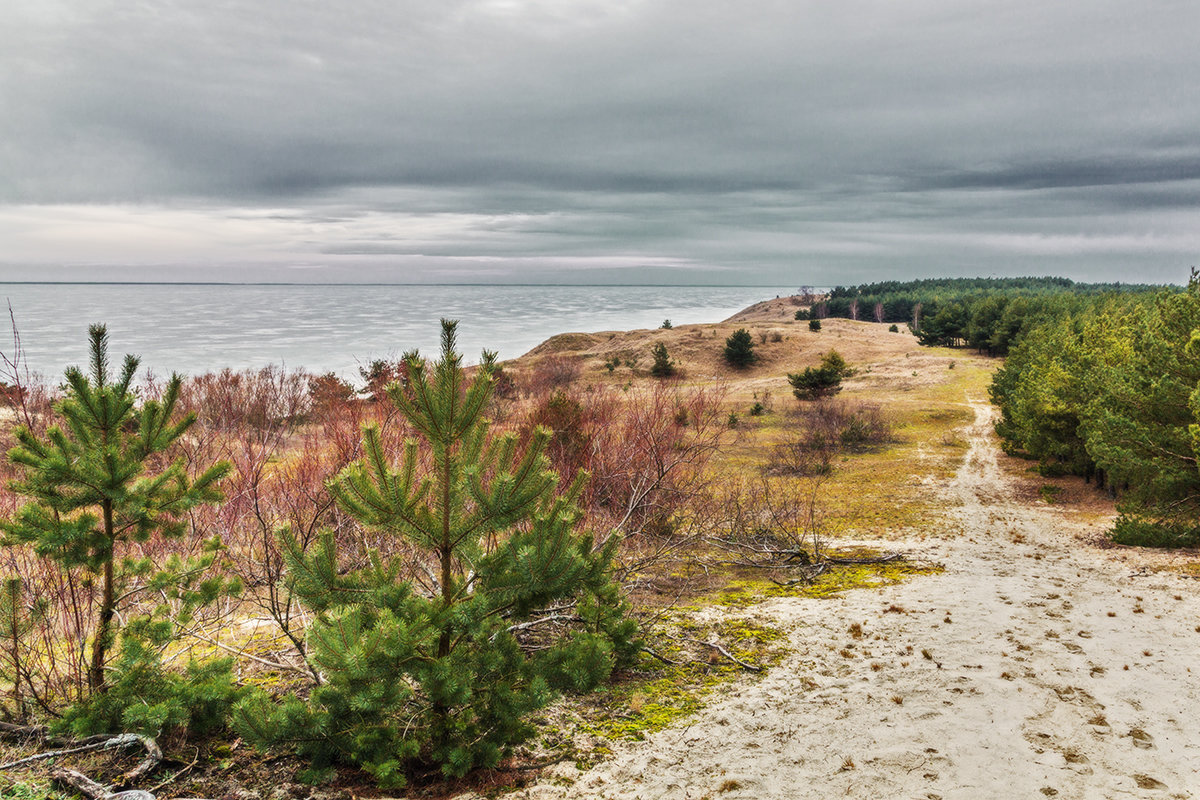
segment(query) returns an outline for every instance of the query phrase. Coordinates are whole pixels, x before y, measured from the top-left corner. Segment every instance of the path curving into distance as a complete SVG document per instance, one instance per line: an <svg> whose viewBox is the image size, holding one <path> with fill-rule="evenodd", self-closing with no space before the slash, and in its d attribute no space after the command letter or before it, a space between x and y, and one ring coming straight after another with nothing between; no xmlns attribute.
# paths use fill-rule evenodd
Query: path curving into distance
<svg viewBox="0 0 1200 800"><path fill-rule="evenodd" d="M943 562L947 571L881 589L852 591L834 599L778 599L749 611L790 631L791 654L762 680L732 690L680 725L623 748L612 759L583 774L567 768L512 796L532 800L568 798L672 799L765 798L1072 798L1200 798L1200 582L1169 573L1135 573L1113 553L1079 541L1080 528L1055 509L1018 502L996 460L992 406L975 401L968 453L947 491L950 519L963 534L931 543L887 543L913 555ZM855 622L866 632L859 640L849 630Z"/></svg>

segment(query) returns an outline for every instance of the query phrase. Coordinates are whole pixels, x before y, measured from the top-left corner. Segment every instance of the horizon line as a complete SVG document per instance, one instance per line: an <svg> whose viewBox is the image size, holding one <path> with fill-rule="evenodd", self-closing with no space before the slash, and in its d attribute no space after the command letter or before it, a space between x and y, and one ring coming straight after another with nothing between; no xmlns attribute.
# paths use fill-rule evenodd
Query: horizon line
<svg viewBox="0 0 1200 800"><path fill-rule="evenodd" d="M9 285L131 285L154 286L361 286L404 286L415 287L428 286L545 287L591 288L674 288L683 287L706 288L778 288L779 284L694 284L672 283L650 284L586 284L564 283L423 283L363 282L288 282L266 281L243 282L221 281L10 281L0 280L0 286Z"/></svg>

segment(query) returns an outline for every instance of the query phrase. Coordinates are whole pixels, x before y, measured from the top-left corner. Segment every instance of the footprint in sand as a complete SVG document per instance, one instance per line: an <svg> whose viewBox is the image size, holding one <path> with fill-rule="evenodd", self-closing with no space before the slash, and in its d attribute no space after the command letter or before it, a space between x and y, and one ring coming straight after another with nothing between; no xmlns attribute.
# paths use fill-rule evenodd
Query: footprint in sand
<svg viewBox="0 0 1200 800"><path fill-rule="evenodd" d="M1154 749L1153 737L1140 728L1132 728L1127 735L1132 741L1134 747L1141 749Z"/></svg>

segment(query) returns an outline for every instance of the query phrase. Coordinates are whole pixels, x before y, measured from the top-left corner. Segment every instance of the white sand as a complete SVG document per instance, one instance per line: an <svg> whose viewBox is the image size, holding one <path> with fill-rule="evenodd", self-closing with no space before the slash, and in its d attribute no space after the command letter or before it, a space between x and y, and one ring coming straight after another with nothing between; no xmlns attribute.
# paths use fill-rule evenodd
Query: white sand
<svg viewBox="0 0 1200 800"><path fill-rule="evenodd" d="M856 590L832 600L781 599L755 609L791 632L791 654L763 680L733 690L678 726L622 748L610 760L582 774L564 766L513 798L890 798L1186 798L1200 795L1200 602L1200 583L1169 573L1143 573L1135 568L1139 556L1098 549L1079 540L1087 531L1056 510L1015 502L996 461L991 408L978 403L968 456L948 491L962 506L952 510L965 535L938 542L902 546L907 552L945 563L947 572L879 590ZM858 621L867 635L857 642L847 629ZM886 613L893 603L906 611Z"/></svg>

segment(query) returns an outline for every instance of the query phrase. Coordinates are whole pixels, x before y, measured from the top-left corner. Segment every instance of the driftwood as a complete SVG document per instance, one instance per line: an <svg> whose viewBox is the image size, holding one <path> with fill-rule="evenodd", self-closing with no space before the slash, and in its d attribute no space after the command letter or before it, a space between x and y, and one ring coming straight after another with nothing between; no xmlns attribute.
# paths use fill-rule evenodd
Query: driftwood
<svg viewBox="0 0 1200 800"><path fill-rule="evenodd" d="M76 744L58 749L35 754L18 760L0 764L0 771L38 761L66 755L105 749L109 750L141 745L147 749L147 759L141 763L129 774L136 778L153 769L162 758L162 753L155 741L135 734L123 734L106 738L102 740Z"/></svg>
<svg viewBox="0 0 1200 800"><path fill-rule="evenodd" d="M41 742L60 746L56 749L38 753L0 765L0 771L62 756L104 750L118 750L134 747L142 747L147 754L138 764L121 778L121 785L126 785L142 778L154 770L163 760L163 754L157 742L152 738L135 734L99 735L77 740L65 740L48 736L46 728L39 726L29 727L0 723L0 738L20 740L36 739ZM56 768L50 775L52 781L72 788L93 800L156 800L153 794L139 790L115 792L75 770Z"/></svg>

